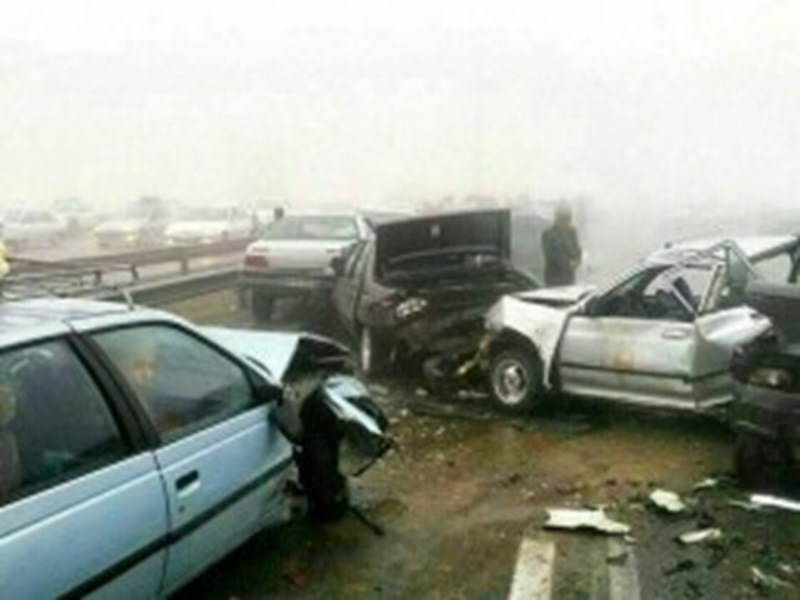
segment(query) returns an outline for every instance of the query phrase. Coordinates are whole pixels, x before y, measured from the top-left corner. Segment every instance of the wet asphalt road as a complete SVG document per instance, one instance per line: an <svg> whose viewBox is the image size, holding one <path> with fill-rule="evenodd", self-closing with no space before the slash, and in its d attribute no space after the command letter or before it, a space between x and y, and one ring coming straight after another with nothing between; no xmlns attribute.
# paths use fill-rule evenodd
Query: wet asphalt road
<svg viewBox="0 0 800 600"><path fill-rule="evenodd" d="M726 428L715 421L647 415L598 404L573 406L519 419L497 414L481 399L434 398L420 393L413 376L372 383L373 394L389 413L398 447L353 484L353 502L384 534L378 535L353 514L333 523L315 523L302 516L284 526L259 535L182 591L178 598L507 598L512 587L522 539L553 545L552 594L554 598L633 598L629 589L614 588L615 573L621 568L636 575L641 598L796 598L800 592L800 515L783 512L749 512L728 502L748 498L729 478L732 440ZM547 508L603 506L609 516L631 526L631 538L610 554L608 537L592 533L547 531L543 528ZM235 310L232 296L221 296L212 302L197 300L175 308L198 320L253 327L247 315ZM666 515L652 508L647 497L656 487L680 492L690 509L683 515ZM722 529L721 540L686 548L674 539L681 533L711 527ZM719 479L716 488L692 492L693 485L709 476ZM753 566L772 579L756 584ZM293 327L293 318L289 312L280 327Z"/></svg>

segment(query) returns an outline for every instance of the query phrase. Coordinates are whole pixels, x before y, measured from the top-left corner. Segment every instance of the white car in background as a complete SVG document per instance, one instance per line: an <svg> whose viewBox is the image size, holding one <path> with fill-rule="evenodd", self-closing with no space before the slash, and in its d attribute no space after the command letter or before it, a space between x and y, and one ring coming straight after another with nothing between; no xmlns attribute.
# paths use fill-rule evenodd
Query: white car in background
<svg viewBox="0 0 800 600"><path fill-rule="evenodd" d="M330 267L333 258L340 255L345 248L372 235L372 228L363 216L351 213L288 214L264 227L258 239L247 247L240 273L240 285L243 291L251 297L253 313L259 319L268 320L271 316L275 301L282 298L297 298L309 295L333 283L333 273Z"/></svg>
<svg viewBox="0 0 800 600"><path fill-rule="evenodd" d="M255 222L251 214L241 207L226 205L204 205L185 209L183 213L179 219L167 226L164 234L169 245L191 245L224 241L230 239L245 238L254 234Z"/></svg>
<svg viewBox="0 0 800 600"><path fill-rule="evenodd" d="M52 211L45 209L31 209L23 208L5 211L2 215L2 229L4 242L11 248L18 248L39 245L55 245L62 241L67 233L67 223L55 215Z"/></svg>

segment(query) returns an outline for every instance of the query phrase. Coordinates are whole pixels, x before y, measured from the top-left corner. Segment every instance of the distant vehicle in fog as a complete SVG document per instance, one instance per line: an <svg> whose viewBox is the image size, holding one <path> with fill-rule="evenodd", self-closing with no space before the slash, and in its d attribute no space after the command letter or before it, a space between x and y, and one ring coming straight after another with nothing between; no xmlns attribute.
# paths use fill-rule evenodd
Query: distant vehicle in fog
<svg viewBox="0 0 800 600"><path fill-rule="evenodd" d="M45 209L13 209L3 212L2 217L2 223L3 239L8 247L15 249L37 245L55 245L63 240L67 232L67 226L65 221L57 217L52 211Z"/></svg>
<svg viewBox="0 0 800 600"><path fill-rule="evenodd" d="M157 245L164 242L164 232L171 218L171 208L165 201L157 197L143 197L129 205L122 216L105 220L94 228L94 234L98 244L102 248L117 248L151 246Z"/></svg>
<svg viewBox="0 0 800 600"><path fill-rule="evenodd" d="M52 207L52 212L65 222L68 234L75 234L90 229L98 224L100 217L99 213L79 198L62 198L53 202Z"/></svg>
<svg viewBox="0 0 800 600"><path fill-rule="evenodd" d="M360 240L366 239L371 233L371 228L364 218L358 215L343 213L334 214L319 213L315 214L290 214L265 226L259 240L250 244L246 250L241 273L240 284L245 292L250 294L254 315L260 319L270 319L275 301L280 298L306 296L331 279L329 266L332 258L340 254L343 249Z"/></svg>
<svg viewBox="0 0 800 600"><path fill-rule="evenodd" d="M254 224L251 214L242 208L230 205L204 205L185 209L179 219L166 226L165 237L169 245L187 245L218 242L230 239L245 238L253 234Z"/></svg>

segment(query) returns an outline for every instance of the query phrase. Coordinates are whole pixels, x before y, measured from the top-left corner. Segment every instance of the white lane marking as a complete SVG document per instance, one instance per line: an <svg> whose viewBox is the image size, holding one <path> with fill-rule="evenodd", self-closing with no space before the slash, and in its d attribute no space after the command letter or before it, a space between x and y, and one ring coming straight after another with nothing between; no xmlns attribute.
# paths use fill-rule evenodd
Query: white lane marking
<svg viewBox="0 0 800 600"><path fill-rule="evenodd" d="M555 545L552 541L523 538L519 550L517 561L509 595L509 600L550 600L551 596L555 550Z"/></svg>
<svg viewBox="0 0 800 600"><path fill-rule="evenodd" d="M639 587L637 563L633 547L627 545L619 539L609 539L608 548L608 566L609 600L639 600L641 596Z"/></svg>

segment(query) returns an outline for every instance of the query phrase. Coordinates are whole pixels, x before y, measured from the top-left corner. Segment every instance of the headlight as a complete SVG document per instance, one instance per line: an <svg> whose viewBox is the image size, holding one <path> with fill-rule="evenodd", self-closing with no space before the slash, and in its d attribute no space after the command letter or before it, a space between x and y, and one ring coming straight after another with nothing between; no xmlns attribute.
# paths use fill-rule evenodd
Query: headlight
<svg viewBox="0 0 800 600"><path fill-rule="evenodd" d="M427 306L427 301L423 298L411 298L400 303L395 310L395 315L398 320L404 320L424 310Z"/></svg>
<svg viewBox="0 0 800 600"><path fill-rule="evenodd" d="M786 389L792 386L792 376L787 370L779 368L765 368L754 369L748 378L748 383L753 385L778 389Z"/></svg>

